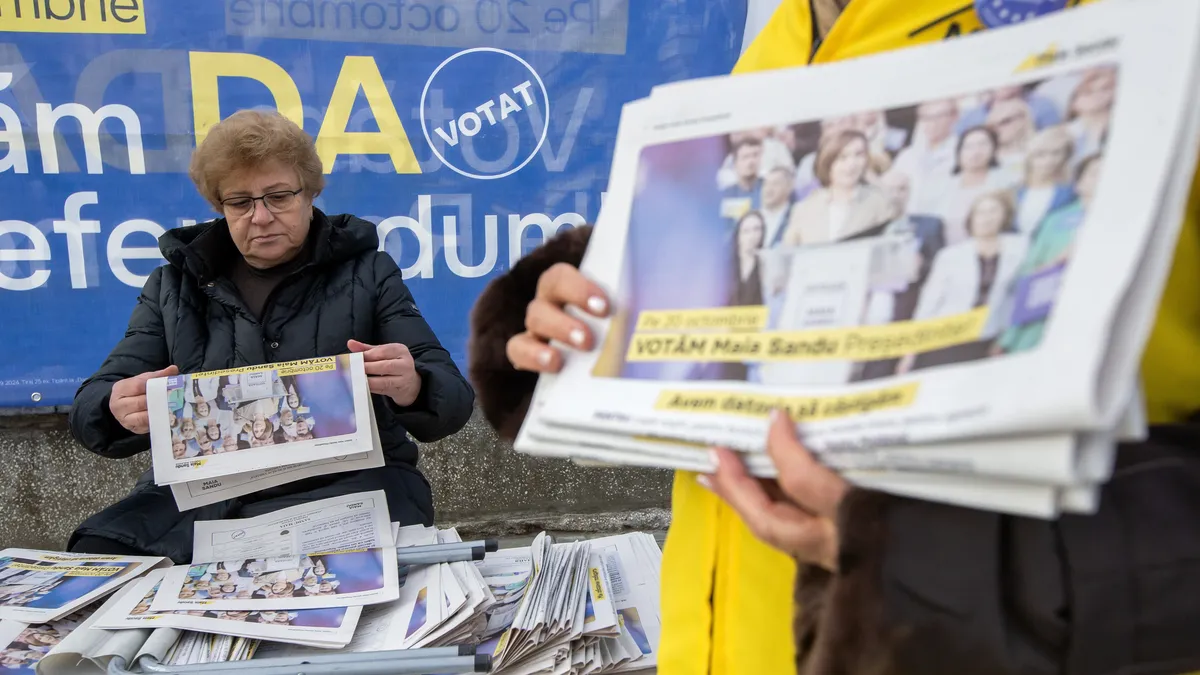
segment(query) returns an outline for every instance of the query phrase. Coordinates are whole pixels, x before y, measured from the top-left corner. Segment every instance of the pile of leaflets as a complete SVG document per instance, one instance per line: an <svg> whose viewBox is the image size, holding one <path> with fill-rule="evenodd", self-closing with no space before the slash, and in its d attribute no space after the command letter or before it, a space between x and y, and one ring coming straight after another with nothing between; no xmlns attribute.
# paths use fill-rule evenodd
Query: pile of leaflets
<svg viewBox="0 0 1200 675"><path fill-rule="evenodd" d="M158 485L170 485L179 510L188 510L314 476L379 467L384 464L361 353L357 353L226 370L187 374L154 379L146 384L154 478Z"/></svg>
<svg viewBox="0 0 1200 675"><path fill-rule="evenodd" d="M528 547L499 550L480 561L408 567L398 601L366 608L353 639L343 651L355 653L468 644L493 657L492 673L629 672L655 668L661 623L658 579L661 566L661 550L652 536L640 532L569 543L553 543L544 532ZM398 543L418 546L432 543L435 534L442 541L458 540L454 532L412 527L399 530ZM280 643L264 644L257 653L260 658L319 654L317 650ZM429 602L440 596L444 603Z"/></svg>
<svg viewBox="0 0 1200 675"><path fill-rule="evenodd" d="M0 553L0 666L46 674L106 671L115 658L126 666L145 659L163 665L186 665L250 659L457 647L468 657L487 654L495 672L621 672L654 667L660 626L658 584L661 553L653 537L639 533L557 545L543 532L529 547L496 551L481 559L483 542L463 542L455 530L390 523L385 492L375 491L325 499L242 520L197 521L192 563L172 566L166 559L50 553L13 548Z"/></svg>
<svg viewBox="0 0 1200 675"><path fill-rule="evenodd" d="M1197 100L1200 3L1190 0L1093 3L998 30L831 64L667 84L623 109L607 197L580 270L609 293L614 314L602 320L579 314L598 336L597 350L569 354L561 374L542 377L516 447L526 453L596 463L711 471L708 446L741 450L752 473L771 477L776 469L765 452L769 413L786 410L808 448L852 483L900 495L1044 518L1096 509L1099 489L1111 476L1117 442L1144 439L1146 424L1138 383L1139 365L1171 263L1195 167L1200 116Z"/></svg>

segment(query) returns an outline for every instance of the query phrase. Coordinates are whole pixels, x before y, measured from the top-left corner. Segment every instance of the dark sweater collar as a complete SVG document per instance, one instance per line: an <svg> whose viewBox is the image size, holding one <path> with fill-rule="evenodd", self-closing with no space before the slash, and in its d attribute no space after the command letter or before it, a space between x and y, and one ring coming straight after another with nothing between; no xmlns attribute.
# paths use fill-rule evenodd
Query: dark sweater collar
<svg viewBox="0 0 1200 675"><path fill-rule="evenodd" d="M232 240L226 218L220 218L193 226L169 230L159 238L160 250L168 263L188 272L204 284L225 273L240 254ZM347 214L328 216L314 207L305 253L309 264L320 267L338 264L378 248L378 239L374 224Z"/></svg>

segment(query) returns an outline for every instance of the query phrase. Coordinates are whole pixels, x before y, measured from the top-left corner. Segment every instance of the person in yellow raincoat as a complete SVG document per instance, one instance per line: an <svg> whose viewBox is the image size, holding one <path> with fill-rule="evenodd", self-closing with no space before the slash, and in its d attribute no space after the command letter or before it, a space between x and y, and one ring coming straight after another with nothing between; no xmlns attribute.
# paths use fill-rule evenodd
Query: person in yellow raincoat
<svg viewBox="0 0 1200 675"><path fill-rule="evenodd" d="M1122 447L1116 472L1094 517L1068 516L1050 524L852 490L800 448L789 424L778 420L767 443L778 466L786 491L765 492L726 452L714 477L677 472L672 493L673 518L664 553L659 671L667 675L779 673L907 673L911 675L1018 673L1187 673L1200 667L1200 423L1200 289L1200 184L1197 180L1171 273L1142 366L1152 438ZM595 347L591 333L561 310L568 303L600 317L608 313L607 299L577 271L591 229L582 226L552 239L490 284L473 309L469 370L485 415L502 437L513 439L526 413L537 372L556 372L566 356L546 344L552 338L584 350ZM835 61L963 35L986 29L973 0L785 0L736 65L734 74ZM1041 4L1065 9L1099 0L1041 0Z"/></svg>

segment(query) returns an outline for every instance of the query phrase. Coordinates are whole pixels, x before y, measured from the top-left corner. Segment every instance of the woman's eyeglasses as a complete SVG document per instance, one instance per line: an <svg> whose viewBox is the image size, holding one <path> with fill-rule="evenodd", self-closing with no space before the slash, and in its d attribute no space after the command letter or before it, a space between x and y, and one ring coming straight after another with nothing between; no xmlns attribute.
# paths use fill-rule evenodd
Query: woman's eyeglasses
<svg viewBox="0 0 1200 675"><path fill-rule="evenodd" d="M258 197L234 197L220 201L227 216L236 217L243 217L252 213L256 201L262 201L267 209L276 214L285 212L295 204L297 196L304 190L303 188L292 191L277 191L268 193Z"/></svg>

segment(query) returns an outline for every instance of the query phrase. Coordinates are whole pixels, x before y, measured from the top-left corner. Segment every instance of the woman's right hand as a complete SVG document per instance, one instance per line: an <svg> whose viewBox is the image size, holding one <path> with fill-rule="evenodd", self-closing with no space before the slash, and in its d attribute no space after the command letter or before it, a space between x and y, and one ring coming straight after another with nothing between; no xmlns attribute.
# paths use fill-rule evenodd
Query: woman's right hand
<svg viewBox="0 0 1200 675"><path fill-rule="evenodd" d="M516 369L545 373L555 373L561 369L565 357L549 343L552 339L586 351L595 347L594 336L585 324L567 313L565 307L572 306L596 317L608 316L609 300L600 288L585 278L577 268L565 263L559 263L546 270L539 278L536 295L527 308L524 332L514 336L508 341L506 352L509 360Z"/></svg>
<svg viewBox="0 0 1200 675"><path fill-rule="evenodd" d="M149 372L121 380L114 384L109 399L109 407L112 414L120 425L134 434L145 434L149 432L148 407L146 393L146 383L151 379L179 375L179 369L173 365L159 371Z"/></svg>

